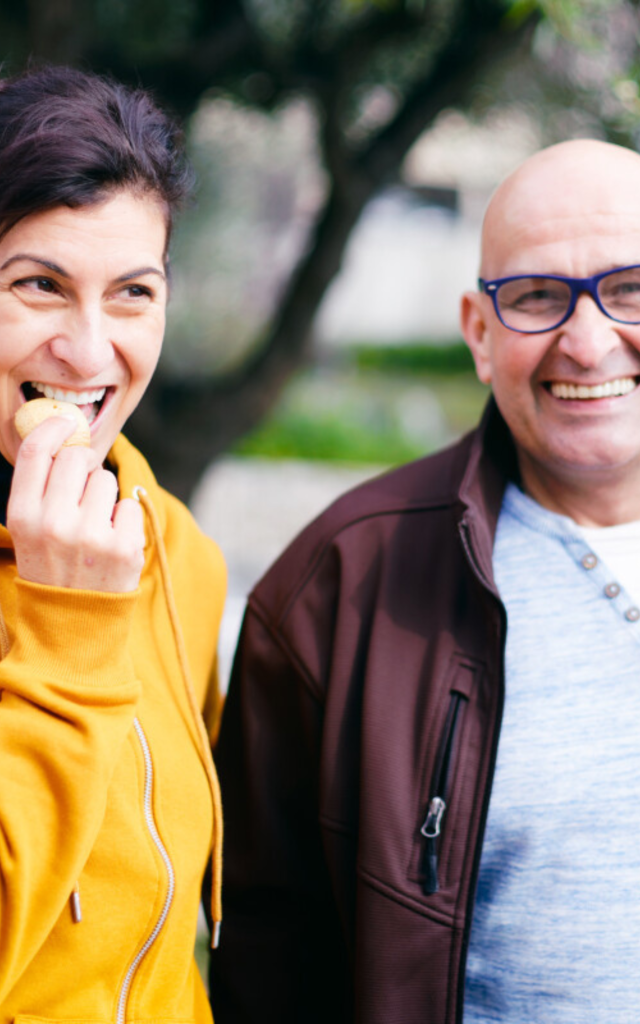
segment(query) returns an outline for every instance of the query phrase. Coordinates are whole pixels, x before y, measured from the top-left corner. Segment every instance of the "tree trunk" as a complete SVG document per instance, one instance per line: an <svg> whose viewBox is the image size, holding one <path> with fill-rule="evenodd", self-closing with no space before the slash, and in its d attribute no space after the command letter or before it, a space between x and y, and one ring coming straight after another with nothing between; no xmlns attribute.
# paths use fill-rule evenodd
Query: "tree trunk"
<svg viewBox="0 0 640 1024"><path fill-rule="evenodd" d="M468 102L480 72L503 58L527 38L536 19L531 17L516 33L502 30L503 7L466 0L470 13L463 30L455 31L422 81L417 82L412 93L392 123L356 158L347 148L340 130L340 111L334 97L324 107L323 145L325 161L333 186L309 248L293 274L264 344L232 373L212 379L169 380L159 370L141 404L127 426L127 435L148 457L161 483L182 499L187 501L207 465L260 423L309 352L314 318L328 287L339 270L349 237L368 201L395 176L409 148L443 108Z"/></svg>

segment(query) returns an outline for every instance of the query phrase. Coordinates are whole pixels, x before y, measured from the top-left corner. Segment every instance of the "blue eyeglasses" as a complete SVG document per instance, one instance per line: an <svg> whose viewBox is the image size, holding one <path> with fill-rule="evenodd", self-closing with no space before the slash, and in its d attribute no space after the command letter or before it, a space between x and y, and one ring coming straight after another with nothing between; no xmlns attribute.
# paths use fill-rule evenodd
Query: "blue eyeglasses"
<svg viewBox="0 0 640 1024"><path fill-rule="evenodd" d="M521 275L490 280L479 278L478 283L479 289L491 297L497 316L504 326L520 333L541 333L561 326L573 313L579 296L584 293L589 294L603 313L615 321L628 324L640 324L640 264L607 271L587 278L573 278L555 275Z"/></svg>

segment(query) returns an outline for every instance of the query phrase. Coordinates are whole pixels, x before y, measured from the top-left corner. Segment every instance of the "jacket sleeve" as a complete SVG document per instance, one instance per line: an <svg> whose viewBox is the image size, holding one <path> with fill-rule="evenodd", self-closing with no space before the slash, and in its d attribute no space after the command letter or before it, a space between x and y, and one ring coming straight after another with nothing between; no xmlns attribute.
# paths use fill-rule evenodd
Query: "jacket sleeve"
<svg viewBox="0 0 640 1024"><path fill-rule="evenodd" d="M225 813L225 869L223 891L224 914L220 946L211 954L210 989L215 1024L337 1024L350 1019L345 945L325 863L319 817L318 785L323 723L323 705L297 661L257 607L250 605L244 622L223 717L216 756Z"/></svg>
<svg viewBox="0 0 640 1024"><path fill-rule="evenodd" d="M220 729L222 711L224 704L224 698L221 691L217 657L215 658L210 675L202 712L205 725L212 748L216 747Z"/></svg>
<svg viewBox="0 0 640 1024"><path fill-rule="evenodd" d="M140 690L128 651L128 635L136 594L104 594L42 586L17 579L15 586L17 602L15 632L10 649L0 666L0 1003L32 959L63 912L68 912L68 900L93 846L105 812L107 790L119 751L132 723Z"/></svg>

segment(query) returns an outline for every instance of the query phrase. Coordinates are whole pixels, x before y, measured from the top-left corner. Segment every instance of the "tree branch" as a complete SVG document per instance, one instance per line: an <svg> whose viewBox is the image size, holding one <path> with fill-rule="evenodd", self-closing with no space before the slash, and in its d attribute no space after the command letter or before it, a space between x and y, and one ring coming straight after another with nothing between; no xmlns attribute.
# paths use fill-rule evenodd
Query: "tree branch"
<svg viewBox="0 0 640 1024"><path fill-rule="evenodd" d="M504 27L504 11L495 6L490 13L486 6L479 20L475 16L463 23L463 30L454 34L439 55L427 74L415 84L411 92L393 120L382 129L359 158L360 167L380 185L394 176L400 161L420 135L441 111L450 107L463 105L470 98L481 71L498 62L528 41L540 18L539 13L533 13L514 30ZM475 3L466 5L475 8Z"/></svg>

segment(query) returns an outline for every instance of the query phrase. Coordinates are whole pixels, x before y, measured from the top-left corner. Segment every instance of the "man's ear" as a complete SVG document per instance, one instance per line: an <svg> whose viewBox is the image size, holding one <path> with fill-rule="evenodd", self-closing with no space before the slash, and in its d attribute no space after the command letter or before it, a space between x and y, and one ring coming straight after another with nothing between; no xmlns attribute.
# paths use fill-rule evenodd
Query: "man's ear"
<svg viewBox="0 0 640 1024"><path fill-rule="evenodd" d="M463 336L473 356L477 375L480 381L485 384L490 384L492 379L489 329L485 317L485 309L484 296L477 292L467 292L462 296L460 310L460 323Z"/></svg>

